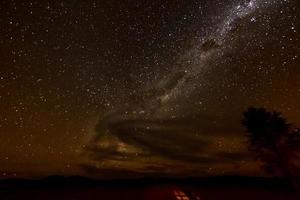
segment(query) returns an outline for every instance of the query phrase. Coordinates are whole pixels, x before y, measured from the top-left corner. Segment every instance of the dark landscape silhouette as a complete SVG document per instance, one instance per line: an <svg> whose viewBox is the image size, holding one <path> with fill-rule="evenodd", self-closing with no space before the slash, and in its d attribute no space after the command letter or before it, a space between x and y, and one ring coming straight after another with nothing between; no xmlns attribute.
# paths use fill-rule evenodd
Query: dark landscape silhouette
<svg viewBox="0 0 300 200"><path fill-rule="evenodd" d="M51 176L46 178L37 180L19 179L9 179L0 181L0 191L1 199L59 199L63 200L68 199L147 199L176 199L175 191L183 192L189 199L197 199L197 197L208 200L213 199L251 199L255 198L262 199L266 198L275 199L297 200L297 194L284 178L243 177L239 176L226 176L206 177L198 178L194 177L188 178L149 178L114 180L99 180L76 176L71 177L57 176Z"/></svg>

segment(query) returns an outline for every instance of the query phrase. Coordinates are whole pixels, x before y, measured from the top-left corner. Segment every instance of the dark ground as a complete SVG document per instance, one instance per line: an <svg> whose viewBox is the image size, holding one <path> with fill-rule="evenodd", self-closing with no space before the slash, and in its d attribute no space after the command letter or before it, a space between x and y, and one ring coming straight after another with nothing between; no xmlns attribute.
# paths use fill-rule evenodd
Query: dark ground
<svg viewBox="0 0 300 200"><path fill-rule="evenodd" d="M98 181L77 177L66 178L62 177L51 177L49 178L35 181L31 180L12 179L0 181L0 200L12 200L16 199L29 200L86 200L102 199L104 200L125 199L134 199L157 200L163 199L167 200L178 199L187 200L191 199L204 200L216 200L214 199L231 200L258 200L262 199L273 200L298 200L296 193L289 187L287 183L280 179L249 178L241 177L222 177L195 179L149 179L127 180L103 181Z"/></svg>

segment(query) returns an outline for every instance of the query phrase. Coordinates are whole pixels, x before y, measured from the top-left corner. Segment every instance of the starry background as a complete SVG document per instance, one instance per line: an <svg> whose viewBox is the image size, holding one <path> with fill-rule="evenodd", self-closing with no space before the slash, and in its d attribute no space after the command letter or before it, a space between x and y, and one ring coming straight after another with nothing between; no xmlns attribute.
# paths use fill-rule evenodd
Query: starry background
<svg viewBox="0 0 300 200"><path fill-rule="evenodd" d="M300 78L299 6L296 0L205 0L181 1L177 0L127 1L95 1L89 0L41 1L1 0L0 6L0 177L40 177L54 174L65 175L82 175L102 178L148 176L200 176L230 174L250 175L263 173L248 151L244 130L240 125L241 113L249 106L262 106L272 110L281 111L288 120L300 126Z"/></svg>

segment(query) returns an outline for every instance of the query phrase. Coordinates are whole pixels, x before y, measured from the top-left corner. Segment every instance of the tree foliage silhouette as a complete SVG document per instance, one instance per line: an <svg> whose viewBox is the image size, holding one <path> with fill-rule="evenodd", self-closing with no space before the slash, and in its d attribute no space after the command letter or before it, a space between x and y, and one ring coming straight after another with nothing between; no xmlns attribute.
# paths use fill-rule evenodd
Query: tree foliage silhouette
<svg viewBox="0 0 300 200"><path fill-rule="evenodd" d="M270 112L263 108L258 108L250 107L247 111L243 113L242 123L247 130L247 134L249 141L249 149L255 153L258 159L262 161L264 169L268 172L273 174L286 176L292 183L294 187L298 188L298 184L295 178L293 161L298 156L300 144L299 139L300 135L298 129L294 128L292 124L287 123L286 119L282 117L281 113L275 112Z"/></svg>

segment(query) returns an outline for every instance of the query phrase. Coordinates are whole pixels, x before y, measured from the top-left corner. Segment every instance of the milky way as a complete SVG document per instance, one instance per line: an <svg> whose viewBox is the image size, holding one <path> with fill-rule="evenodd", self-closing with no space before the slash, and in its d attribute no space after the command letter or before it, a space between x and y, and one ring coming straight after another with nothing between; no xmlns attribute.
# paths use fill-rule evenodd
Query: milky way
<svg viewBox="0 0 300 200"><path fill-rule="evenodd" d="M297 52L290 52L293 61L286 66L286 61L269 61L267 57L274 57L283 50L269 44L288 34L293 37L294 23L280 25L282 29L287 28L286 33L276 34L276 13L279 7L287 5L287 2L277 1L249 1L236 4L230 9L225 11L221 23L217 23L216 28L212 28L213 32L198 38L192 48L182 55L174 66L165 74L163 78L152 85L138 101L127 107L122 106L120 110L114 111L105 118L100 120L100 125L97 129L100 135L91 144L100 144L100 148L95 147L92 151L104 153L108 147L108 157L96 157L101 161L117 161L116 169L127 169L126 164L134 157L139 157L136 170L146 173L174 173L178 175L194 174L225 173L232 170L247 170L247 164L251 166L251 157L243 147L245 143L239 122L242 111L251 105L265 106L286 111L285 100L270 93L276 93L286 88L278 86L274 87L279 71L289 68L299 72L296 67ZM269 54L264 57L259 57L265 50ZM111 135L107 138L101 139L102 134ZM278 98L280 102L275 102L272 98ZM294 45L295 38L289 38ZM288 88L297 92L297 88ZM102 139L106 145L101 146ZM298 106L293 103L288 106ZM118 165L125 162L124 166ZM293 120L299 120L298 116ZM231 135L235 135L234 140ZM293 45L285 43L284 45Z"/></svg>
<svg viewBox="0 0 300 200"><path fill-rule="evenodd" d="M247 148L246 139L240 122L242 113L248 106L261 106L282 112L295 125L300 126L300 85L298 16L299 12L296 0L196 1L149 1L125 2L87 0L89 1L33 2L1 1L0 6L1 45L0 76L0 107L2 114L0 118L0 171L3 176L43 176L51 174L76 174L101 177L169 176L200 176L226 174L236 174L249 175L263 173Z"/></svg>

